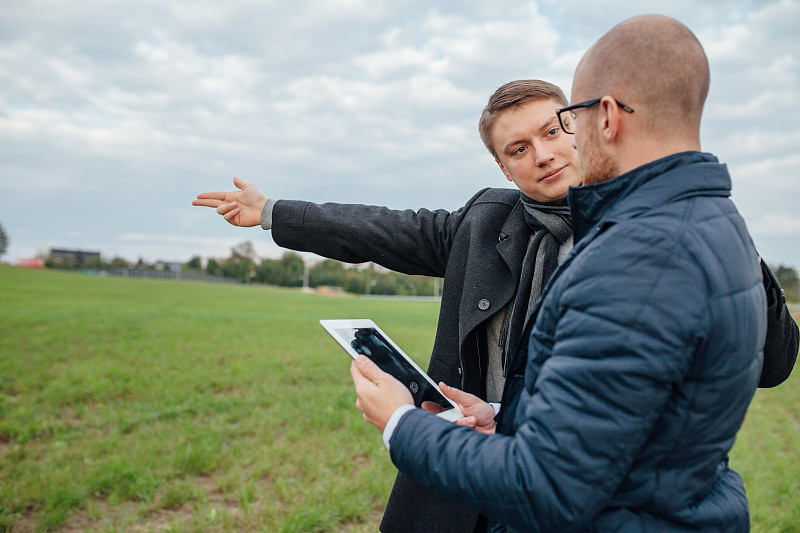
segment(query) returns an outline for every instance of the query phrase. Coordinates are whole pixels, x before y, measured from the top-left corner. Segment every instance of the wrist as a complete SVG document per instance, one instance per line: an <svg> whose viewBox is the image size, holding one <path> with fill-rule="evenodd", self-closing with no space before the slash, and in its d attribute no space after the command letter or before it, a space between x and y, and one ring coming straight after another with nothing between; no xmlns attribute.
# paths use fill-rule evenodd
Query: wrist
<svg viewBox="0 0 800 533"><path fill-rule="evenodd" d="M416 408L413 404L404 404L397 408L393 413L387 422L382 433L383 437L383 441L388 451L390 448L390 441L394 431L402 417L408 412Z"/></svg>

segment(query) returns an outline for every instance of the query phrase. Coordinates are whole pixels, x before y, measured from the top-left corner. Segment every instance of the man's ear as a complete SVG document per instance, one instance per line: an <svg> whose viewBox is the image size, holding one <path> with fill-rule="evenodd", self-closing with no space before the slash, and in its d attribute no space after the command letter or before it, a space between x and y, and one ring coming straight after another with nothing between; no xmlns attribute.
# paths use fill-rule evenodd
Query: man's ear
<svg viewBox="0 0 800 533"><path fill-rule="evenodd" d="M616 103L615 99L610 96L606 95L601 100L599 104L598 119L600 131L605 141L612 142L616 139L620 129L621 111L622 111Z"/></svg>
<svg viewBox="0 0 800 533"><path fill-rule="evenodd" d="M496 162L500 168L502 172L508 181L513 181L508 172L504 166L499 160L500 159L495 159Z"/></svg>

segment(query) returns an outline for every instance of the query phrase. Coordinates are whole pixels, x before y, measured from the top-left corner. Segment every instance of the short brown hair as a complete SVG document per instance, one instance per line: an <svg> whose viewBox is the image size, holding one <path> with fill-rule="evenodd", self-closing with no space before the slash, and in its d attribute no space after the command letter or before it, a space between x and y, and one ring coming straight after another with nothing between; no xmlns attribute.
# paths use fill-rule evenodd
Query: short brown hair
<svg viewBox="0 0 800 533"><path fill-rule="evenodd" d="M492 95L482 113L479 122L479 134L484 144L496 160L498 156L492 144L491 135L495 120L503 112L510 108L519 106L531 101L548 100L553 99L563 106L567 106L568 102L562 90L554 84L541 80L516 80L500 86Z"/></svg>

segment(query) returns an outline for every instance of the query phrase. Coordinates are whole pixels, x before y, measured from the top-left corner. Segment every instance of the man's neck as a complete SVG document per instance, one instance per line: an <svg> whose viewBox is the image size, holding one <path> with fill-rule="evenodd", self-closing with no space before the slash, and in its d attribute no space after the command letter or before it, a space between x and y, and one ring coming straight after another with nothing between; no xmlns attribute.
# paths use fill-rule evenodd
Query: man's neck
<svg viewBox="0 0 800 533"><path fill-rule="evenodd" d="M643 139L639 138L621 146L617 153L618 175L621 175L649 163L674 154L690 151L701 151L699 139Z"/></svg>

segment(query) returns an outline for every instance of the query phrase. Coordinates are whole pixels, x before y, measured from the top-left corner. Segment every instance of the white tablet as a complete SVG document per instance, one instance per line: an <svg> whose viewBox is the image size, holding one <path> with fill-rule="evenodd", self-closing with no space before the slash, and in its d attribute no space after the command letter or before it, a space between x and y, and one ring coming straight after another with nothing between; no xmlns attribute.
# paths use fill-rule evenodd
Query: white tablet
<svg viewBox="0 0 800 533"><path fill-rule="evenodd" d="M320 324L349 355L354 359L360 354L366 355L384 371L390 374L406 385L413 397L415 405L419 408L424 401L432 401L446 409L437 415L447 420L454 421L463 417L457 405L442 394L437 384L383 332L371 319L340 319L338 320L320 320Z"/></svg>

